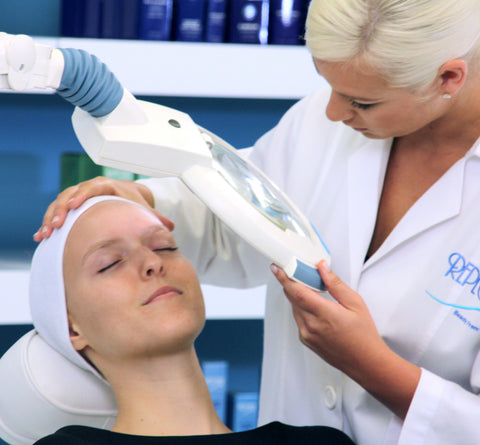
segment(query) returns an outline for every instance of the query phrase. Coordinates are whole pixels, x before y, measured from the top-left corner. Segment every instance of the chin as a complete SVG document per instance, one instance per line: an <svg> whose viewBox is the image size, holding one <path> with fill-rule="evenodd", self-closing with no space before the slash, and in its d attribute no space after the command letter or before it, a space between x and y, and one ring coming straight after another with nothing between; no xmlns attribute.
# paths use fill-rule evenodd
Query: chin
<svg viewBox="0 0 480 445"><path fill-rule="evenodd" d="M363 136L364 136L370 139L386 139L391 136L381 135L374 133L368 130L367 130L363 132L362 131Z"/></svg>

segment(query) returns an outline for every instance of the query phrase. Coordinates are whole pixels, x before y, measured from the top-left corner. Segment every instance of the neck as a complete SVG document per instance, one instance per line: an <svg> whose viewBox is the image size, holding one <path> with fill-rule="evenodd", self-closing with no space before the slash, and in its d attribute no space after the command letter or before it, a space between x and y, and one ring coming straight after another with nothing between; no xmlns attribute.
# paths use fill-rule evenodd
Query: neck
<svg viewBox="0 0 480 445"><path fill-rule="evenodd" d="M116 364L110 368L115 371L106 373L116 397L118 405L118 416L112 431L137 435L163 436L203 435L225 433L229 431L219 418L212 401L196 354L193 348L190 350L167 357L143 359L139 362L127 365Z"/></svg>

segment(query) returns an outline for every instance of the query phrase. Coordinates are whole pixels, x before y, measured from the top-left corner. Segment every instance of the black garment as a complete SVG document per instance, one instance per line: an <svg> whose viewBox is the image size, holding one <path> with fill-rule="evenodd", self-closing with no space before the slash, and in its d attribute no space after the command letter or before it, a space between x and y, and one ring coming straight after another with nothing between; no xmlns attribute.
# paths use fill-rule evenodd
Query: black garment
<svg viewBox="0 0 480 445"><path fill-rule="evenodd" d="M305 444L324 445L354 445L350 438L340 431L330 427L316 426L296 427L277 422L273 422L252 430L242 432L212 435L190 436L142 436L119 433L101 429L82 426L69 426L62 428L55 433L45 437L36 442L35 445L91 445L95 444L110 445L230 445L301 445Z"/></svg>

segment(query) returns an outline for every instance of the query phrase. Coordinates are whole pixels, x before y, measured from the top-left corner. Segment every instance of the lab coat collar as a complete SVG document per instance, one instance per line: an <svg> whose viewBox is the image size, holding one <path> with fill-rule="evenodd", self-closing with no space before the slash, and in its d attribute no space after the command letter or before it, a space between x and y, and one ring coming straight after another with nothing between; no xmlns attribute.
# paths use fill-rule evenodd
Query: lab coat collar
<svg viewBox="0 0 480 445"><path fill-rule="evenodd" d="M473 157L480 157L480 140L477 141L467 154L453 165L436 183L431 186L407 212L377 251L365 263L363 269L367 268L374 264L400 244L422 232L432 227L456 216L460 213L462 203L465 168L467 161Z"/></svg>
<svg viewBox="0 0 480 445"><path fill-rule="evenodd" d="M386 169L393 138L385 140L366 139L364 144L356 150L348 159L348 198L349 228L348 232L349 240L350 270L350 283L355 289L361 274L365 257L368 249L375 225L377 210L381 194Z"/></svg>

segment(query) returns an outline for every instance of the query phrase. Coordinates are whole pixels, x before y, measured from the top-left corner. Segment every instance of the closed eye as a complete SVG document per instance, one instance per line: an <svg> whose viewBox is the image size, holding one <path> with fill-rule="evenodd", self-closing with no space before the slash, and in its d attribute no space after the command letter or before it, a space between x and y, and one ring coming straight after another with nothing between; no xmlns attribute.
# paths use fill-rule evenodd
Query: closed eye
<svg viewBox="0 0 480 445"><path fill-rule="evenodd" d="M177 251L178 249L178 247L166 247L168 248L163 248L155 249L153 250L157 252L166 251Z"/></svg>
<svg viewBox="0 0 480 445"><path fill-rule="evenodd" d="M119 258L118 260L117 260L98 270L98 273L102 273L113 267L121 261Z"/></svg>
<svg viewBox="0 0 480 445"><path fill-rule="evenodd" d="M377 104L366 104L357 102L353 100L350 100L351 105L355 108L361 109L364 110L368 109L376 105Z"/></svg>

